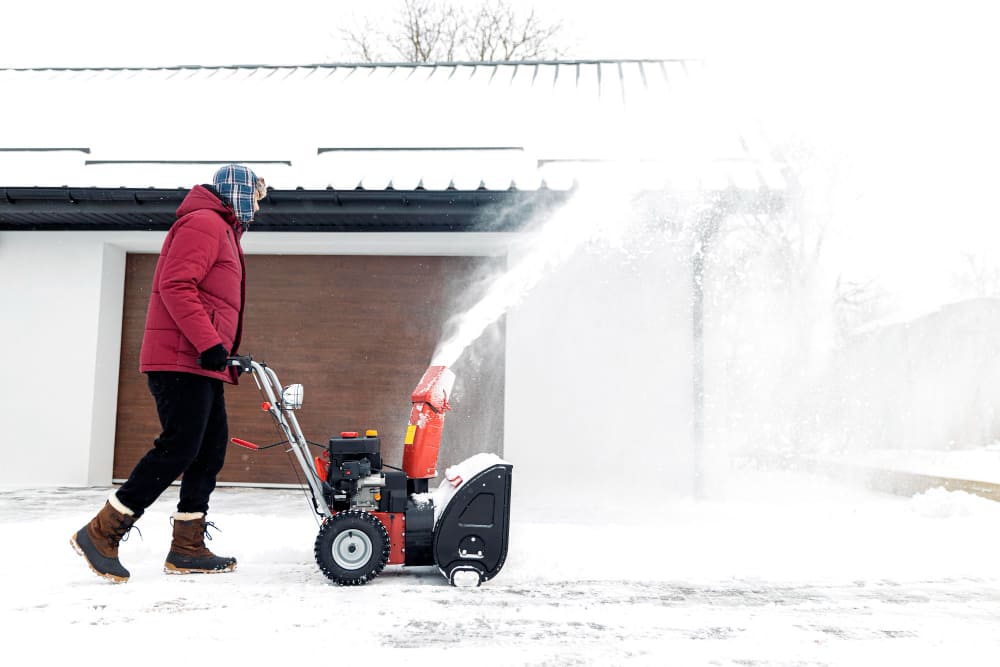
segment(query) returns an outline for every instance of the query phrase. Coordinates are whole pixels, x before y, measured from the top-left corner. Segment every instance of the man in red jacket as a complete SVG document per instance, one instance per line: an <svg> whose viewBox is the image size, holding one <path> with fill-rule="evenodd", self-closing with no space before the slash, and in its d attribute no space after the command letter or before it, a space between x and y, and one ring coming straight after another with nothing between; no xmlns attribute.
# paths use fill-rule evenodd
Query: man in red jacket
<svg viewBox="0 0 1000 667"><path fill-rule="evenodd" d="M211 185L197 185L188 193L177 211L178 218L166 235L154 274L139 363L156 405L163 431L121 487L111 495L95 518L71 537L71 543L98 575L120 583L128 580L129 574L118 559L118 546L133 524L182 473L177 512L173 514L173 541L164 565L167 573L211 573L231 571L236 568L236 558L216 556L205 547L207 505L225 458L229 434L222 385L237 382L237 370L227 366L227 357L237 352L241 339L245 297L245 263L240 241L267 191L263 182L246 166L231 164L218 169Z"/></svg>

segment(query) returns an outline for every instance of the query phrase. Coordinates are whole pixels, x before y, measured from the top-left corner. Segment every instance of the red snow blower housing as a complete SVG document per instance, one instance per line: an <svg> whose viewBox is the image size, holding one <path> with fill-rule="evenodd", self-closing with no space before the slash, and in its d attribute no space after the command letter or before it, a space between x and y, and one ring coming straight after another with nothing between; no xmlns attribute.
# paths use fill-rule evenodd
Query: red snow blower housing
<svg viewBox="0 0 1000 667"><path fill-rule="evenodd" d="M444 420L455 379L454 373L444 366L429 366L411 396L412 408L404 442L402 470L383 465L377 431L345 432L331 438L321 454L312 458L309 445L318 446L304 438L294 413L302 404L302 385L281 386L273 369L247 356L230 357L228 364L252 374L265 400L262 407L272 415L303 472L321 523L314 550L319 569L331 580L342 585L363 585L378 575L387 564L414 566L436 565L452 585L475 586L494 577L502 569L507 553L512 465L493 455L478 454L446 471L446 480L434 492L429 491L429 482L437 476L437 462ZM233 437L233 443L258 450L254 444Z"/></svg>

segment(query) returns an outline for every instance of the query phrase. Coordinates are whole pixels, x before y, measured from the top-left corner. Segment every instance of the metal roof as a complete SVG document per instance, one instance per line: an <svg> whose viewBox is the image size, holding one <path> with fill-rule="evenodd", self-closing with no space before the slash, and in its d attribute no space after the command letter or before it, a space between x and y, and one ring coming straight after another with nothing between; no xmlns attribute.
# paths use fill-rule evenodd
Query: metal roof
<svg viewBox="0 0 1000 667"><path fill-rule="evenodd" d="M536 62L129 68L0 69L0 86L6 102L0 108L0 202L5 188L188 188L207 179L218 163L247 162L277 190L465 191L566 190L582 179L627 169L638 187L652 189L703 189L782 190L781 165L774 160L765 141L752 127L741 127L729 114L731 105L719 103L704 62L679 60Z"/></svg>

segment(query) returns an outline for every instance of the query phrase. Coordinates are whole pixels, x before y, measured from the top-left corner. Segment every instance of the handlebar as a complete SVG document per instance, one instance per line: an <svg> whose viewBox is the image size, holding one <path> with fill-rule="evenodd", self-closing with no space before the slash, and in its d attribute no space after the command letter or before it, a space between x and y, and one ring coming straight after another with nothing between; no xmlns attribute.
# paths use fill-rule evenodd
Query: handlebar
<svg viewBox="0 0 1000 667"><path fill-rule="evenodd" d="M256 361L249 355L232 355L226 359L226 368L237 368L242 373L251 373L265 400L262 406L274 419L305 475L306 481L312 493L316 512L328 518L333 515L324 500L324 481L320 479L311 464L309 444L302 432L293 410L286 408L282 402L283 390L276 373L264 363ZM246 446L253 443L233 440L235 444Z"/></svg>
<svg viewBox="0 0 1000 667"><path fill-rule="evenodd" d="M233 367L238 368L240 373L251 373L253 360L250 355L240 356L242 355L234 355L227 358L226 365L228 367Z"/></svg>

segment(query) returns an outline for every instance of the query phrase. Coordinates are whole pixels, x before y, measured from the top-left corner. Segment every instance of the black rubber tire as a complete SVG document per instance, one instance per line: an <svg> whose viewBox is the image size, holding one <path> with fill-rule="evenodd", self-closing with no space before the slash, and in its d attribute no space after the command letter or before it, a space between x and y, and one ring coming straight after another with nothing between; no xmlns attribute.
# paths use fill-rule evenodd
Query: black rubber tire
<svg viewBox="0 0 1000 667"><path fill-rule="evenodd" d="M387 563L390 551L390 542L388 534L382 522L370 513L357 510L351 510L338 513L324 522L316 539L314 553L320 569L329 579L340 585L362 585L367 583L381 572ZM357 563L346 565L337 563L335 549L354 546L356 544L370 552Z"/></svg>

